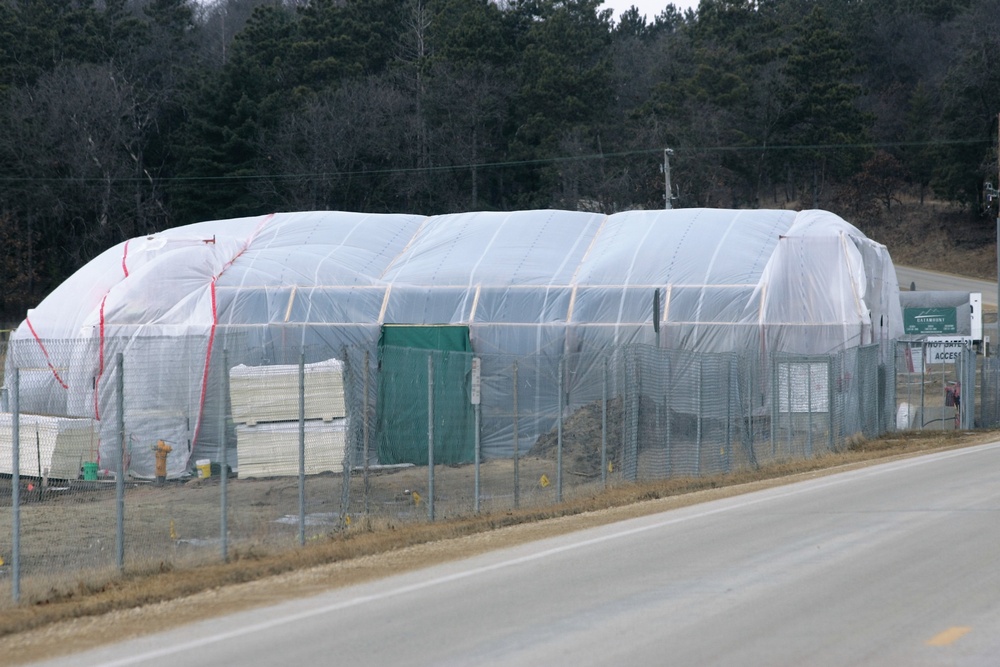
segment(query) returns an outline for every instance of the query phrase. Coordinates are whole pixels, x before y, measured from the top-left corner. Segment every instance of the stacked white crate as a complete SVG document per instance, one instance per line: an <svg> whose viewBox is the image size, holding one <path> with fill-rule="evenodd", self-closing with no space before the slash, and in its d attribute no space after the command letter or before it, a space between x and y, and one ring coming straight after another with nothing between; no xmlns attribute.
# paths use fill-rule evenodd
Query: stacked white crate
<svg viewBox="0 0 1000 667"><path fill-rule="evenodd" d="M97 448L97 432L94 419L59 417L21 413L19 421L19 473L24 476L47 476L51 479L76 479L80 476L82 463L95 460ZM13 414L0 412L0 474L13 474Z"/></svg>
<svg viewBox="0 0 1000 667"><path fill-rule="evenodd" d="M239 478L297 476L299 469L299 426L297 422L262 422L253 426L241 425L236 426L239 463L238 472ZM329 422L311 420L305 423L304 443L305 447L305 474L316 474L328 471L339 471L342 466L346 432L341 419Z"/></svg>
<svg viewBox="0 0 1000 667"><path fill-rule="evenodd" d="M230 396L233 420L236 424L238 473L241 478L287 476L298 475L299 468L299 365L250 366L240 365L230 370ZM346 410L342 363L334 359L304 365L305 469L307 474L339 470L342 465L346 440Z"/></svg>

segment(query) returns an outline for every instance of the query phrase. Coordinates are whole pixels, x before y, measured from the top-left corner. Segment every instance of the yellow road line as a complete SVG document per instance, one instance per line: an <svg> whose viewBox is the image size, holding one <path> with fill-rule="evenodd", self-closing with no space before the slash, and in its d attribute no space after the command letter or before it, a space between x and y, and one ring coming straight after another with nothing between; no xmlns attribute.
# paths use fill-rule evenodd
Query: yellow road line
<svg viewBox="0 0 1000 667"><path fill-rule="evenodd" d="M926 642L930 646L946 646L950 645L971 631L971 627L964 627L956 626L943 631Z"/></svg>

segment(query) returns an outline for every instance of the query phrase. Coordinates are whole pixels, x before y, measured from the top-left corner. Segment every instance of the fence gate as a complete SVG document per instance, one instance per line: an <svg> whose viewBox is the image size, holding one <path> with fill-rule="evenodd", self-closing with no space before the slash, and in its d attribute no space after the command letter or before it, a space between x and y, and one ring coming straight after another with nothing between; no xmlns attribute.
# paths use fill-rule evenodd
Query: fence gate
<svg viewBox="0 0 1000 667"><path fill-rule="evenodd" d="M976 355L971 341L959 339L940 339L930 338L925 340L899 341L896 348L896 393L897 399L895 426L897 430L945 430L968 429L975 427L975 389Z"/></svg>

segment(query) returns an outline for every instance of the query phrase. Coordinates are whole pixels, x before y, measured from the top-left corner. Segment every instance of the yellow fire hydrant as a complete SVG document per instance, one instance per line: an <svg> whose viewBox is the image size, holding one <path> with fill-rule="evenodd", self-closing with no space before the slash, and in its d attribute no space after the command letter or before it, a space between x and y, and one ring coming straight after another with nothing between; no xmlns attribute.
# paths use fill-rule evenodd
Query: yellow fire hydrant
<svg viewBox="0 0 1000 667"><path fill-rule="evenodd" d="M162 440L159 440L156 445L152 449L155 455L155 467L156 483L160 484L165 483L167 471L167 456L172 451L172 447Z"/></svg>

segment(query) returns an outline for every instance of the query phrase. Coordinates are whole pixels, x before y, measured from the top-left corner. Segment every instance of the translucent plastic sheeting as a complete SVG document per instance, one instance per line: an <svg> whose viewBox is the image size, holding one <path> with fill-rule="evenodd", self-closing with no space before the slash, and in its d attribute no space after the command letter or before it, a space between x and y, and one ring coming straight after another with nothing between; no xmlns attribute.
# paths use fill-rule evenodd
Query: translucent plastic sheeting
<svg viewBox="0 0 1000 667"><path fill-rule="evenodd" d="M122 354L127 396L126 431L137 439L129 460L137 474L152 475L151 445L161 438L176 442L169 474L183 474L194 457L215 457L225 434L223 366L295 364L302 349L321 349L309 362L346 356L348 349L374 351L384 324L459 324L468 326L475 353L561 357L637 343L708 353L753 349L757 353L822 354L897 338L902 332L896 277L887 251L840 217L824 211L678 209L600 214L552 210L465 213L437 216L335 212L280 213L261 217L204 222L133 239L99 255L51 293L14 333L7 368L22 368L20 396L22 412L95 419L99 424L101 461L116 460L118 378L112 363ZM659 294L660 331L653 328L653 300Z"/></svg>

